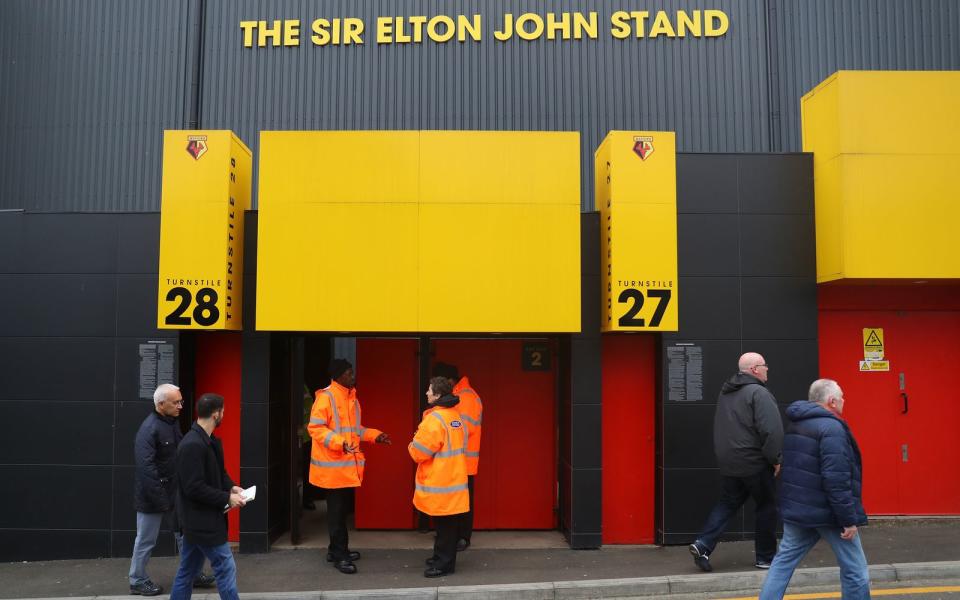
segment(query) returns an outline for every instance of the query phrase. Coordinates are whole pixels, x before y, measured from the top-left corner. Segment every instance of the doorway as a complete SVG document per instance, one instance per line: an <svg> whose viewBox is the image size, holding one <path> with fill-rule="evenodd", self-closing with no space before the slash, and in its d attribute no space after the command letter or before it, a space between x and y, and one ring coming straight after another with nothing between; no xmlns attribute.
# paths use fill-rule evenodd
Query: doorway
<svg viewBox="0 0 960 600"><path fill-rule="evenodd" d="M960 311L869 311L821 310L820 315L820 374L839 382L847 402L843 413L861 449L864 477L864 504L869 514L916 515L960 515L960 470L943 467L960 463L960 448L952 440L960 417L960 370ZM889 361L889 371L865 372L859 369L864 355L863 328L883 328L884 358Z"/></svg>

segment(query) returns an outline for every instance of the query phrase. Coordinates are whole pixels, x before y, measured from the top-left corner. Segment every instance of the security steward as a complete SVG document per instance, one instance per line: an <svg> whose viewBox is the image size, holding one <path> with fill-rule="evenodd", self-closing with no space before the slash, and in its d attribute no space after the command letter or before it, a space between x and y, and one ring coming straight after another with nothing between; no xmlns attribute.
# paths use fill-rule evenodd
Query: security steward
<svg viewBox="0 0 960 600"><path fill-rule="evenodd" d="M468 433L468 444L465 456L467 468L470 508L468 512L463 515L458 525L458 537L457 550L462 551L470 546L473 528L474 516L474 480L478 472L483 414L483 407L480 397L466 376L461 377L457 365L439 362L434 365L433 375L447 378L453 386L452 394L461 399L457 408Z"/></svg>
<svg viewBox="0 0 960 600"><path fill-rule="evenodd" d="M433 377L426 393L428 403L435 409L425 416L407 450L418 466L415 479L414 506L422 512L432 516L437 534L433 556L426 561L427 567L423 575L429 578L455 573L457 553L458 526L463 514L469 511L470 505L468 490L465 452L468 446L468 432L457 409L459 398L452 394L452 386L446 377Z"/></svg>
<svg viewBox="0 0 960 600"><path fill-rule="evenodd" d="M326 490L327 518L330 541L326 558L342 573L353 574L358 572L354 562L360 558L360 552L349 551L346 521L352 503L353 489L362 485L365 460L360 448L360 441L391 444L388 434L361 425L361 408L356 394L353 364L343 359L333 359L330 364L328 372L332 380L329 386L316 392L307 430L312 440L309 476L309 483Z"/></svg>

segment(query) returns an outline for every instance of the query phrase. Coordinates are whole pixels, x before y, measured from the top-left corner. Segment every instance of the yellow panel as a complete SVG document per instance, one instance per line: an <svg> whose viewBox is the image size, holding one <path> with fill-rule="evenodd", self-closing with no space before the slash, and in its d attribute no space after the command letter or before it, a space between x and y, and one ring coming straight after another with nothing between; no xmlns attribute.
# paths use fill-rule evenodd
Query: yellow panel
<svg viewBox="0 0 960 600"><path fill-rule="evenodd" d="M841 157L836 156L831 160L816 164L814 170L816 252L818 282L832 281L843 277L843 209L841 181Z"/></svg>
<svg viewBox="0 0 960 600"><path fill-rule="evenodd" d="M417 226L417 206L413 204L293 203L274 205L270 195L261 197L258 249L257 330L327 331L415 331L418 290L416 278Z"/></svg>
<svg viewBox="0 0 960 600"><path fill-rule="evenodd" d="M960 278L960 256L951 243L954 228L960 221L960 205L956 201L956 173L960 171L960 149L955 141L960 135L960 72L863 72L841 71L828 78L802 99L804 150L814 152L817 236L818 282L840 279L915 279Z"/></svg>
<svg viewBox="0 0 960 600"><path fill-rule="evenodd" d="M261 138L257 324L259 330L489 332L580 331L579 215L579 137L576 133L404 132L265 132Z"/></svg>
<svg viewBox="0 0 960 600"><path fill-rule="evenodd" d="M416 203L418 193L418 132L392 131L331 131L327 132L265 131L261 133L260 158L260 194L267 194L269 203L298 202L367 202Z"/></svg>
<svg viewBox="0 0 960 600"><path fill-rule="evenodd" d="M601 214L602 331L678 331L678 318L675 135L671 132L610 132L595 154L596 196Z"/></svg>
<svg viewBox="0 0 960 600"><path fill-rule="evenodd" d="M957 109L960 104L960 71L840 71L839 78L841 108L842 154L960 154L956 139L960 138L960 114Z"/></svg>
<svg viewBox="0 0 960 600"><path fill-rule="evenodd" d="M249 149L231 131L165 131L161 203L161 230L158 298L158 329L242 329L243 220L250 201L251 155Z"/></svg>
<svg viewBox="0 0 960 600"><path fill-rule="evenodd" d="M453 202L494 204L537 203L580 205L579 133L566 132L495 132L423 131L421 135L420 151L421 155L421 203Z"/></svg>
<svg viewBox="0 0 960 600"><path fill-rule="evenodd" d="M420 207L420 330L427 331L497 332L575 332L580 330L580 301L579 244L571 244L569 240L579 240L579 208L574 206L520 204L502 205L425 204Z"/></svg>
<svg viewBox="0 0 960 600"><path fill-rule="evenodd" d="M875 155L843 156L843 169L847 192L844 217L845 261L845 276L851 278L884 278L927 279L960 277L960 252L957 248L957 227L960 222L960 194L956 188L957 176L960 171L960 155L919 156Z"/></svg>

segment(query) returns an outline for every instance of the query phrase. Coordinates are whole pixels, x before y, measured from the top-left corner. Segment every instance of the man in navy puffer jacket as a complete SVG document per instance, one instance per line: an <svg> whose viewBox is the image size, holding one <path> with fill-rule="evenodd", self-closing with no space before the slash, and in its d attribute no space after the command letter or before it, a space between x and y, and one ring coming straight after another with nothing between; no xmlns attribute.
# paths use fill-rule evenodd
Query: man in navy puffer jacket
<svg viewBox="0 0 960 600"><path fill-rule="evenodd" d="M836 381L821 378L810 386L809 401L796 401L787 408L788 424L783 448L782 485L780 497L781 516L784 522L784 536L761 591L760 600L782 599L795 568L821 537L828 542L837 558L841 573L842 597L846 600L870 598L868 567L856 527L867 524L867 517L861 501L862 471L860 451L847 424L840 418L844 405L843 393Z"/></svg>

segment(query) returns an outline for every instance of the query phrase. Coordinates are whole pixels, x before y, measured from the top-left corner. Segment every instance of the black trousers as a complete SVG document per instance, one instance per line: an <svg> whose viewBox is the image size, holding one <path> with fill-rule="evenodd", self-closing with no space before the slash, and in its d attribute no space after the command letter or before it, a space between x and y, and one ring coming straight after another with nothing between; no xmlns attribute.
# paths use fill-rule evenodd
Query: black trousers
<svg viewBox="0 0 960 600"><path fill-rule="evenodd" d="M773 468L771 467L746 477L723 476L721 496L708 517L703 529L697 539L705 548L708 554L712 553L729 520L750 497L755 501L755 559L771 562L776 552L776 536L777 514Z"/></svg>
<svg viewBox="0 0 960 600"><path fill-rule="evenodd" d="M328 548L333 557L334 561L346 560L349 558L347 521L352 503L353 488L326 489L327 515L327 522L330 541Z"/></svg>
<svg viewBox="0 0 960 600"><path fill-rule="evenodd" d="M469 544L471 540L474 518L474 482L475 476L471 475L468 478L469 502L469 512L459 515L460 519L458 525L459 539L463 539Z"/></svg>
<svg viewBox="0 0 960 600"><path fill-rule="evenodd" d="M432 517L436 533L433 559L434 559L433 567L445 572L453 572L455 569L457 554L458 531L463 515L436 516Z"/></svg>

